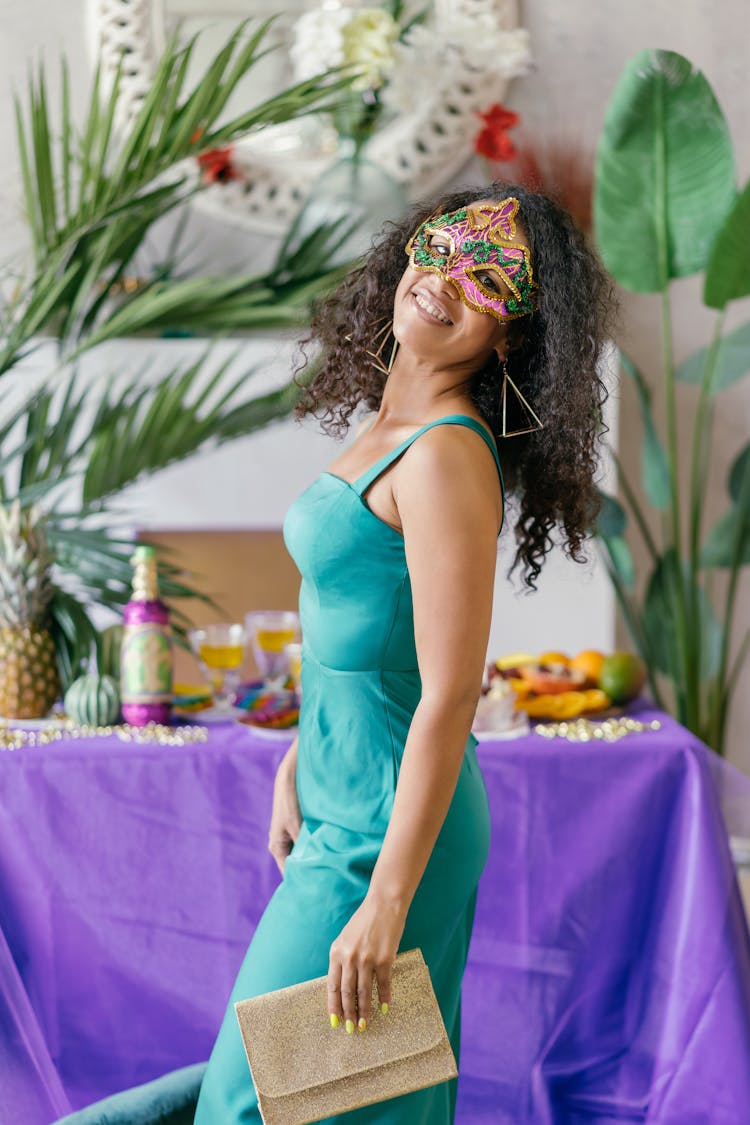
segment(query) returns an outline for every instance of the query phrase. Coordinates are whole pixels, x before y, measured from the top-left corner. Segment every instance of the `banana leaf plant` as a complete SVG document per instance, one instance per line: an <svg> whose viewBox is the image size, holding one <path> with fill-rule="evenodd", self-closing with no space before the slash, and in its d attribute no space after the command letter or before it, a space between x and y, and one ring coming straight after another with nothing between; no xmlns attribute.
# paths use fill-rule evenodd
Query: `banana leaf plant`
<svg viewBox="0 0 750 1125"><path fill-rule="evenodd" d="M720 754L724 752L728 713L750 645L750 629L735 643L737 589L744 568L750 561L750 443L736 451L727 482L728 507L706 531L706 489L711 456L716 396L750 372L750 322L725 334L726 307L750 294L750 186L737 190L732 142L724 115L705 76L678 53L651 49L640 52L626 67L608 107L597 153L594 202L595 235L606 268L626 290L658 294L661 311L661 371L645 374L623 353L621 366L635 388L642 421L641 490L628 477L621 459L616 459L623 502L605 496L596 531L622 613L634 643L648 666L652 692L659 705L673 707L679 720ZM703 273L703 304L717 313L710 343L677 366L674 356L670 289L672 280ZM678 438L677 390L681 382L699 386L689 442ZM627 535L630 519L641 536L651 565L644 593L640 594ZM662 400L666 436L655 422L653 387ZM727 573L725 584L714 581L717 570ZM648 508L659 513L649 520Z"/></svg>

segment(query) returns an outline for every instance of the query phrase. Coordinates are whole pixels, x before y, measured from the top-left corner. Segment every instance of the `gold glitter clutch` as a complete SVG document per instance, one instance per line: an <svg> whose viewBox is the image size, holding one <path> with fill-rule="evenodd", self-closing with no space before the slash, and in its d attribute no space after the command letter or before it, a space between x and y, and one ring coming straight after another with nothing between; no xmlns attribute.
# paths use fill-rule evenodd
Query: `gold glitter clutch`
<svg viewBox="0 0 750 1125"><path fill-rule="evenodd" d="M327 1013L326 976L234 1003L264 1125L306 1125L357 1108L408 1093L457 1077L457 1068L423 956L419 948L397 955L392 972L392 1002L389 1013L381 1014L374 983L372 1015L365 1032L346 1033L342 1027L331 1029Z"/></svg>

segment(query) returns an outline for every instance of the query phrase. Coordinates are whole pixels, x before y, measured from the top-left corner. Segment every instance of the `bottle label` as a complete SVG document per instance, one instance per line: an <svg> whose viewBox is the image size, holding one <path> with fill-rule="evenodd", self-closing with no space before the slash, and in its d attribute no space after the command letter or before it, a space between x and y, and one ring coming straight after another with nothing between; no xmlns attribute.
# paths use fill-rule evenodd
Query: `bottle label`
<svg viewBox="0 0 750 1125"><path fill-rule="evenodd" d="M121 667L121 697L123 703L151 703L172 702L172 650L169 627L155 623L143 623L125 627L122 646Z"/></svg>

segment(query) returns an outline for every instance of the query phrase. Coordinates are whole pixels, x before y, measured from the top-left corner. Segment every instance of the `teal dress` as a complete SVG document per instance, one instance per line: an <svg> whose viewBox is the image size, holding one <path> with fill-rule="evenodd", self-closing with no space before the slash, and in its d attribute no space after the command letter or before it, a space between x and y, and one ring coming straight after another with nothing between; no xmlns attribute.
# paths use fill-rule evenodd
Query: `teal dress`
<svg viewBox="0 0 750 1125"><path fill-rule="evenodd" d="M233 1007L233 1002L328 973L329 948L364 899L390 817L404 747L421 688L415 644L411 590L402 535L371 512L365 497L368 487L430 427L448 423L466 425L482 436L501 470L489 432L468 415L452 414L423 426L352 483L324 471L291 505L284 523L284 540L302 575L299 606L302 626L302 692L296 784L303 824L279 885L261 918L236 979L203 1082L194 1125L260 1125L261 1118ZM400 949L422 948L455 1055L459 1058L460 992L473 921L477 885L488 854L490 826L486 791L475 753L476 738L469 736L452 802L408 914ZM328 1119L332 1125L449 1125L455 1117L456 1080ZM318 1027L300 1028L300 1037L347 1033L331 1030L324 1010Z"/></svg>

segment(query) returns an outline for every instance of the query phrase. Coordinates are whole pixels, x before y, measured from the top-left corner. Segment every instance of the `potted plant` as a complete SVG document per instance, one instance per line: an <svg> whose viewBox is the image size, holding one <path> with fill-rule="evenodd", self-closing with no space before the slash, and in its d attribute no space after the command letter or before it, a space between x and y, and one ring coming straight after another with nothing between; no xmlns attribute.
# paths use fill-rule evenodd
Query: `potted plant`
<svg viewBox="0 0 750 1125"><path fill-rule="evenodd" d="M641 51L626 67L609 105L597 153L594 201L595 236L606 267L626 290L659 295L662 328L661 373L647 378L625 354L621 364L636 389L643 425L641 454L642 492L629 479L620 458L616 458L624 504L605 496L597 532L622 613L634 643L648 666L652 693L662 707L671 699L678 719L720 754L724 751L728 713L750 643L750 630L745 632L733 661L731 655L738 583L750 556L750 443L736 453L727 482L728 502L725 510L706 531L706 486L713 434L715 397L750 371L750 323L725 334L723 321L729 304L750 294L750 185L738 192L731 139L723 113L706 78L678 53L652 49ZM678 366L674 359L670 298L672 280L703 273L703 303L717 313L711 342ZM699 392L688 442L678 436L677 389L680 383L698 384ZM651 563L644 593L636 589L635 566L625 534L631 519L641 536ZM661 434L653 412L653 385L663 398L666 438ZM719 568L729 576L721 599L711 578ZM653 532L646 505L659 512L658 533Z"/></svg>
<svg viewBox="0 0 750 1125"><path fill-rule="evenodd" d="M122 142L114 129L121 103L120 71L106 92L96 71L82 130L77 130L70 107L67 71L63 64L58 120L51 115L47 80L42 67L30 81L26 106L16 103L22 187L31 240L31 258L25 277L7 286L0 304L0 374L9 371L46 336L56 339L61 358L47 386L30 392L0 423L0 498L12 504L4 521L0 562L6 611L0 623L0 672L17 653L21 629L36 629L37 617L44 618L44 654L53 640L64 689L78 676L97 637L91 614L97 606L117 612L129 597L131 546L114 506L120 491L209 445L246 435L290 413L298 390L293 384L261 396L247 397L247 369L227 385L227 362L205 379L205 353L198 361L169 371L157 386L148 386L141 375L81 389L73 363L83 352L116 337L187 330L208 335L272 328L296 328L307 323L311 301L338 281L343 269L331 267L331 257L348 231L325 225L303 236L292 227L268 274L231 277L180 277L178 260L143 275L135 263L154 224L206 186L217 157L238 135L331 106L350 80L330 76L302 82L224 123L217 120L240 80L262 56L267 23L250 32L243 22L214 57L192 90L185 84L195 40L181 46L172 38L159 63L149 92ZM169 562L160 562L160 583L166 597L198 596ZM21 542L31 567L44 565L45 586L28 599L28 574L17 569ZM176 616L176 632L183 639L189 622ZM31 617L14 609L17 603L35 610ZM0 713L8 715L13 701L0 702ZM22 644L25 676L29 644Z"/></svg>

